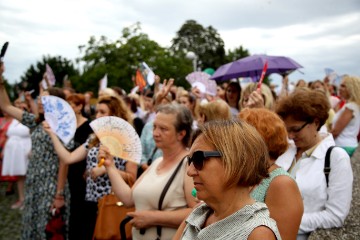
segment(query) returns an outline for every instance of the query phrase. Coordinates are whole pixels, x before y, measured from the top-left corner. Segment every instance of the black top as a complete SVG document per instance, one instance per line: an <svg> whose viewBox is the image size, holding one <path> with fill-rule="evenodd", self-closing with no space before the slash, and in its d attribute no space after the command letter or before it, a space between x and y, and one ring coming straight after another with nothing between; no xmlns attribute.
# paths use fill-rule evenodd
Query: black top
<svg viewBox="0 0 360 240"><path fill-rule="evenodd" d="M86 166L86 157L82 161L69 165L68 174L68 179L71 196L71 203L79 202L83 202L85 198L86 186L86 182L83 176L85 172ZM85 143L88 137L93 131L90 126L90 121L88 120L78 127L75 133L74 139L75 143L74 149Z"/></svg>

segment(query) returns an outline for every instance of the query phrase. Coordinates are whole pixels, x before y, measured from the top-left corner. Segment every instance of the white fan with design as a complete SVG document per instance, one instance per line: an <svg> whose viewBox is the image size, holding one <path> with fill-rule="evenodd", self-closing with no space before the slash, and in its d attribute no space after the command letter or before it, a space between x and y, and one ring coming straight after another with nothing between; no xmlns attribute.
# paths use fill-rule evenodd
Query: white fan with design
<svg viewBox="0 0 360 240"><path fill-rule="evenodd" d="M67 101L61 98L54 96L42 96L41 98L44 111L44 116L50 127L62 141L67 145L73 138L75 134L77 124L76 123L76 117L74 112L72 108Z"/></svg>
<svg viewBox="0 0 360 240"><path fill-rule="evenodd" d="M103 145L109 148L110 153L114 156L116 156L126 160L132 161L139 164L141 159L142 149L140 139L136 131L133 126L126 121L121 118L112 116L106 116L93 120L90 124L90 126Z"/></svg>

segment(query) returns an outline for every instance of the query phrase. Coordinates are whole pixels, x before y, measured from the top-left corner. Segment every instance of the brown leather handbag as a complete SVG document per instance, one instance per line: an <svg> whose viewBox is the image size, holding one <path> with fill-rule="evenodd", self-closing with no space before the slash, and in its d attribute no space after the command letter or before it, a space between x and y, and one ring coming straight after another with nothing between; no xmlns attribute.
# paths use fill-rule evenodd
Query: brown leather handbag
<svg viewBox="0 0 360 240"><path fill-rule="evenodd" d="M135 211L135 208L133 207L128 208L124 206L122 202L118 199L114 193L112 193L102 197L102 198L98 200L98 212L94 234L94 240L107 240L112 239L117 240L121 239L120 235L120 231L119 227L121 222L126 216L127 213L130 212ZM127 239L132 239L132 227L130 223L126 227L126 233Z"/></svg>

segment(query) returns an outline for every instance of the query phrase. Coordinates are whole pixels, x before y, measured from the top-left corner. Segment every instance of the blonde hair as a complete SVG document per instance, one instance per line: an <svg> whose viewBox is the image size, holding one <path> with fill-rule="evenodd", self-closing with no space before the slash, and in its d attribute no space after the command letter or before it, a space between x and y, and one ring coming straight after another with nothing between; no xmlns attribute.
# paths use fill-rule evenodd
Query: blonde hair
<svg viewBox="0 0 360 240"><path fill-rule="evenodd" d="M265 84L261 84L261 88L260 88L262 96L263 96L264 100L264 104L265 108L272 110L274 105L274 98L270 88ZM250 94L257 89L257 83L249 83L242 92L240 102L242 106L242 102L243 104L245 94Z"/></svg>
<svg viewBox="0 0 360 240"><path fill-rule="evenodd" d="M242 120L231 119L229 120L216 120L207 122L203 125L199 126L200 133L199 137L203 136L205 141L214 146L222 155L221 159L225 170L225 175L227 179L225 186L230 187L235 185L244 187L253 186L259 184L263 178L269 177L267 172L269 156L266 145L263 139L256 129Z"/></svg>
<svg viewBox="0 0 360 240"><path fill-rule="evenodd" d="M200 116L203 115L205 116L205 122L207 121L216 120L220 119L227 120L232 118L232 116L229 105L223 100L219 99L216 100L208 103L202 104L200 104L198 109L198 113Z"/></svg>
<svg viewBox="0 0 360 240"><path fill-rule="evenodd" d="M348 101L353 102L360 106L360 78L356 76L352 76L346 75L345 77L344 75L343 81L350 96L350 97L348 100Z"/></svg>

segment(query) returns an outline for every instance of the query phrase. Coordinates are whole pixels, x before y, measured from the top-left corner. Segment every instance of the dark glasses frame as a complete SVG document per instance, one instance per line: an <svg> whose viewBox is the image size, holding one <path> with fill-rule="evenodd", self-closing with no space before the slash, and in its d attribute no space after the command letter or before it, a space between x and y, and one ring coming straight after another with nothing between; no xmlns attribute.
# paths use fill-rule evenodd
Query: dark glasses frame
<svg viewBox="0 0 360 240"><path fill-rule="evenodd" d="M296 129L287 129L287 132L290 133L298 133L303 129L309 124L312 122L305 122L302 126Z"/></svg>
<svg viewBox="0 0 360 240"><path fill-rule="evenodd" d="M218 151L196 151L192 154L191 158L190 156L186 156L185 158L188 162L189 167L192 162L196 170L202 170L202 169L204 165L204 161L211 157L222 157L222 154Z"/></svg>

